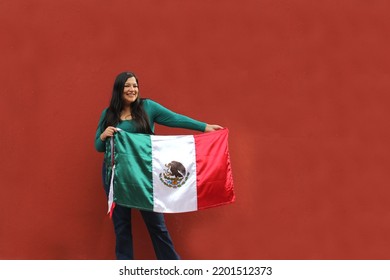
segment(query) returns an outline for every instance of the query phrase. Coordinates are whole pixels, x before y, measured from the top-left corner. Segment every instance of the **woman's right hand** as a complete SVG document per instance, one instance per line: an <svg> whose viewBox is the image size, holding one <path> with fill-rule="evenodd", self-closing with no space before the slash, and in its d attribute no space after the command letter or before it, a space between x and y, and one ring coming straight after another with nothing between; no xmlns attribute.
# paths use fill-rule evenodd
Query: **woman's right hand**
<svg viewBox="0 0 390 280"><path fill-rule="evenodd" d="M116 128L112 126L108 126L100 136L100 138L103 142L104 141L108 138L106 137L112 137L117 131L117 129Z"/></svg>

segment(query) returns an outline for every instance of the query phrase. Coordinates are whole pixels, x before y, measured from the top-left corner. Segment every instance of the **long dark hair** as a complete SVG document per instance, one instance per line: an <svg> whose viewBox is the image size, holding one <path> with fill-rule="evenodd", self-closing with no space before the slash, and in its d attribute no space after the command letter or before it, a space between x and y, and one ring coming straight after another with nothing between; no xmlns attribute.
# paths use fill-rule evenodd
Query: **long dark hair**
<svg viewBox="0 0 390 280"><path fill-rule="evenodd" d="M130 72L123 72L118 75L115 80L112 93L110 104L107 110L106 117L104 123L104 128L111 126L115 126L121 121L120 116L121 112L123 108L123 94L124 86L128 78L135 78L138 86L139 86L138 79L134 73ZM136 124L137 132L142 133L149 134L153 134L150 126L149 119L143 108L143 98L141 98L139 93L137 99L131 105L131 115Z"/></svg>

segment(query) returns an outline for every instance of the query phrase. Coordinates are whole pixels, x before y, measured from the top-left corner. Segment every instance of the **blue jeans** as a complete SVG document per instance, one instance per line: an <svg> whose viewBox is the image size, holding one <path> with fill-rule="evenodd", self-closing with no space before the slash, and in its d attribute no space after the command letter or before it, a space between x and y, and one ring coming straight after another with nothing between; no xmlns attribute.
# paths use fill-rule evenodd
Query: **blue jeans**
<svg viewBox="0 0 390 280"><path fill-rule="evenodd" d="M154 212L140 210L141 214L150 236L157 259L162 260L175 260L180 259L180 257L175 250L170 236L166 226L163 214ZM116 205L112 215L116 239L116 246L115 250L117 260L125 260L134 259L133 248L131 214L132 208ZM109 186L106 182L105 178L106 174L105 166L103 163L103 179L104 187L107 197L109 192Z"/></svg>

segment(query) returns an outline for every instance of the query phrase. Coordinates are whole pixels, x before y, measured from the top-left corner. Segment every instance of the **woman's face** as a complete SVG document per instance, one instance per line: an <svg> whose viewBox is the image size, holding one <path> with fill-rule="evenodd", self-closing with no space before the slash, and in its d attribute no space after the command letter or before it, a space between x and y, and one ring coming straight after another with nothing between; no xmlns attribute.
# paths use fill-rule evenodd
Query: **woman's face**
<svg viewBox="0 0 390 280"><path fill-rule="evenodd" d="M125 104L128 104L126 105L133 103L138 97L139 92L138 87L137 81L136 81L135 77L129 77L125 83L122 97Z"/></svg>

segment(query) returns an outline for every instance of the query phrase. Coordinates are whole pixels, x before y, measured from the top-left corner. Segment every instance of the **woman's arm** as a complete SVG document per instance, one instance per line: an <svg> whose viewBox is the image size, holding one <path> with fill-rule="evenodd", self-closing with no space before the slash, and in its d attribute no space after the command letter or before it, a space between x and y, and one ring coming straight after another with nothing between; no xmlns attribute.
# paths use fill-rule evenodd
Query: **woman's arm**
<svg viewBox="0 0 390 280"><path fill-rule="evenodd" d="M103 132L103 124L106 114L107 109L105 109L102 113L99 121L98 126L96 130L95 139L95 149L99 152L105 152L105 147L106 149L105 143L106 142L102 140L101 135Z"/></svg>
<svg viewBox="0 0 390 280"><path fill-rule="evenodd" d="M144 108L149 117L151 122L155 122L159 124L171 127L183 128L205 132L207 127L207 124L188 117L174 112L153 101L147 98L144 102Z"/></svg>

